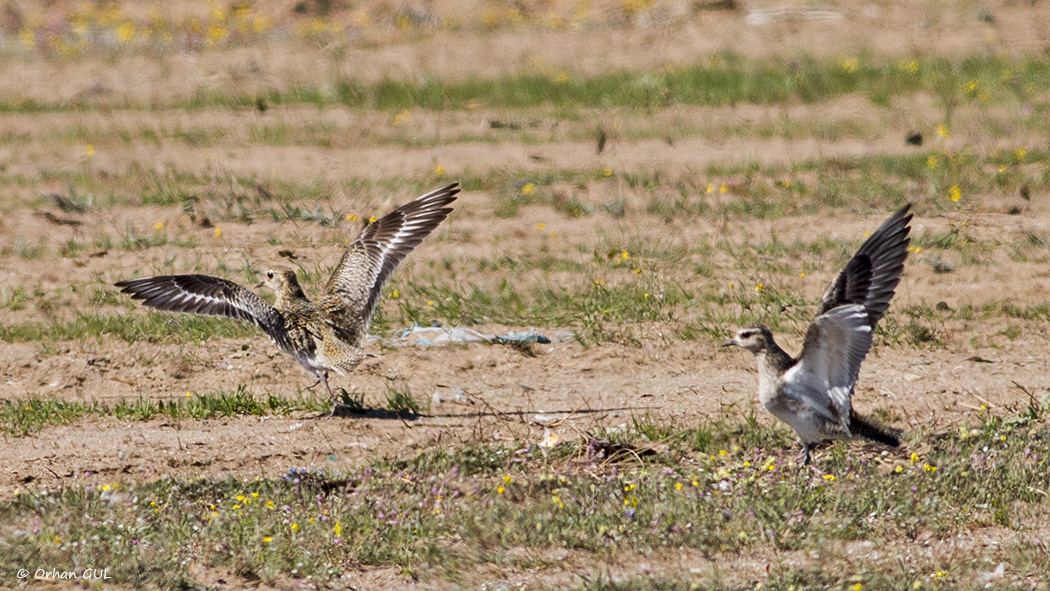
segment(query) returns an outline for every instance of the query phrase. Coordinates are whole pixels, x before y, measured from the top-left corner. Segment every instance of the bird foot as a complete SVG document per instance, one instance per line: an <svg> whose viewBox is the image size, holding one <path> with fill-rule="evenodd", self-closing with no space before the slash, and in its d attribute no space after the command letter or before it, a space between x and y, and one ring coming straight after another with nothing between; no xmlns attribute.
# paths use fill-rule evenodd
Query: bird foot
<svg viewBox="0 0 1050 591"><path fill-rule="evenodd" d="M346 406L339 402L338 398L330 391L330 396L331 408L326 417L324 418L328 419L332 418L336 413L337 408Z"/></svg>
<svg viewBox="0 0 1050 591"><path fill-rule="evenodd" d="M799 469L800 471L806 468L810 464L812 446L804 444L800 452L797 460L799 464Z"/></svg>

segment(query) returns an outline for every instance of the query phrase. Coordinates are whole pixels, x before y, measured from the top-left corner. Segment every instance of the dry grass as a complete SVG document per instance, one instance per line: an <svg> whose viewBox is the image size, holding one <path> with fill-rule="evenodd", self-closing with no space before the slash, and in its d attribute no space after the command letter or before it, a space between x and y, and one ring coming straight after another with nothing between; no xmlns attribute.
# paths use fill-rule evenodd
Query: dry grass
<svg viewBox="0 0 1050 591"><path fill-rule="evenodd" d="M293 587L419 588L742 589L1046 588L1047 388L1050 190L1050 68L1041 50L1046 6L965 3L837 7L845 19L748 24L746 10L669 2L497 3L481 0L469 7L442 1L419 8L376 2L258 2L246 8L180 1L152 12L135 3L12 5L0 23L6 75L0 83L0 430L2 571L107 565L127 588ZM279 261L295 266L308 292L317 294L345 243L367 219L453 178L465 186L452 217L394 274L371 331L386 338L416 324L469 327L497 335L531 329L557 338L549 345L369 346L378 355L340 385L355 413L329 421L311 420L323 408L297 367L248 326L231 321L150 313L115 293L112 282L136 275L201 272L252 285L260 267ZM905 277L861 375L857 403L907 430L907 452L881 455L863 447L832 446L809 473L795 470L790 435L755 407L752 361L714 348L738 324L762 320L795 346L827 281L886 214L909 201L917 212Z"/></svg>

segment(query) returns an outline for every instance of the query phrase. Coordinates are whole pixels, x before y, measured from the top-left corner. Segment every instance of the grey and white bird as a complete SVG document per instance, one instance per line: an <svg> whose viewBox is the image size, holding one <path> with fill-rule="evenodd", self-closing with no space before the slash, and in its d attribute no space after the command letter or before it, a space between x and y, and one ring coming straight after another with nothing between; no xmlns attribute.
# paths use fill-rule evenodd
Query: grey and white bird
<svg viewBox="0 0 1050 591"><path fill-rule="evenodd" d="M306 297L292 269L278 265L266 270L264 280L254 287L269 287L276 293L273 307L247 288L221 278L204 275L166 275L120 281L114 285L145 305L160 310L228 317L251 322L260 327L280 349L292 355L316 379L308 388L324 383L335 411L337 401L328 383L330 370L345 376L357 367L366 355L361 345L378 302L383 286L397 267L452 211L450 205L460 190L457 182L410 201L365 228L347 247L319 299L312 301Z"/></svg>
<svg viewBox="0 0 1050 591"><path fill-rule="evenodd" d="M910 241L910 205L906 205L882 224L860 248L823 294L814 320L807 330L801 354L794 358L777 345L770 330L764 325L754 324L741 328L722 347L737 346L750 351L758 358L759 400L767 410L790 426L798 434L802 447L800 458L802 466L809 462L811 450L818 444L829 441L862 438L892 447L900 446L899 432L882 426L856 413L852 408L851 399L862 363L871 347L874 329L887 310L901 276Z"/></svg>

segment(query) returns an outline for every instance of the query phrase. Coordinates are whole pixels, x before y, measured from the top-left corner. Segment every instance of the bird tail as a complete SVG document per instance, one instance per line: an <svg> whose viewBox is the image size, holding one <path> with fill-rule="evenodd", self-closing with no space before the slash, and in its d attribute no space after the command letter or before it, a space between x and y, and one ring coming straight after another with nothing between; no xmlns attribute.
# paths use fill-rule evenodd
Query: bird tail
<svg viewBox="0 0 1050 591"><path fill-rule="evenodd" d="M872 441L886 445L893 448L899 447L901 442L898 436L901 432L897 430L880 425L854 412L851 412L851 432L856 435Z"/></svg>

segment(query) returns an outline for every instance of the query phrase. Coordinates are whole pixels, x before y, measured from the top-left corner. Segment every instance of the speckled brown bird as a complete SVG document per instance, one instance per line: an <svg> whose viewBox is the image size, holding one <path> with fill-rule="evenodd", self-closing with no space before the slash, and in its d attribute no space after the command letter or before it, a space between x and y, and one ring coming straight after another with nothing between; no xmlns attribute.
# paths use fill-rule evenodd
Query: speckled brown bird
<svg viewBox="0 0 1050 591"><path fill-rule="evenodd" d="M255 287L271 287L276 297L273 307L248 289L230 281L206 275L179 275L157 276L121 281L114 285L145 305L160 310L228 317L251 322L260 327L280 349L292 355L316 379L308 388L323 382L332 402L330 417L338 405L328 382L330 370L346 376L366 357L361 347L384 284L399 265L453 210L450 206L460 189L457 182L406 203L367 227L348 246L319 299L312 301L305 296L293 270L280 265L267 269L263 281Z"/></svg>
<svg viewBox="0 0 1050 591"><path fill-rule="evenodd" d="M896 448L901 443L896 432L881 426L852 410L851 400L860 367L870 348L875 327L886 311L900 279L908 249L911 216L908 205L902 208L881 225L861 247L824 293L815 318L807 330L801 354L795 359L778 346L768 328L755 323L741 329L722 346L737 346L752 352L758 359L759 399L769 412L792 427L799 436L802 447L800 462L807 465L813 447L826 441L862 438Z"/></svg>

